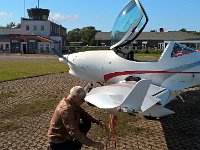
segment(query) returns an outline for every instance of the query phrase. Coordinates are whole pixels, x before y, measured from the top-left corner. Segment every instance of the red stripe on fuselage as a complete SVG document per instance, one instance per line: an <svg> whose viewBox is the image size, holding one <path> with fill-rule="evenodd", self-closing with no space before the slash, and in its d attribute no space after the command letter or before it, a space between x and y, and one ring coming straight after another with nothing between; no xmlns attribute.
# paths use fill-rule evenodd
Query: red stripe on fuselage
<svg viewBox="0 0 200 150"><path fill-rule="evenodd" d="M104 80L106 81L112 78L123 75L127 75L131 74L129 75L138 74L200 74L200 72L182 72L166 71L157 71L145 70L141 70L139 71L129 71L117 72L109 73L104 75Z"/></svg>

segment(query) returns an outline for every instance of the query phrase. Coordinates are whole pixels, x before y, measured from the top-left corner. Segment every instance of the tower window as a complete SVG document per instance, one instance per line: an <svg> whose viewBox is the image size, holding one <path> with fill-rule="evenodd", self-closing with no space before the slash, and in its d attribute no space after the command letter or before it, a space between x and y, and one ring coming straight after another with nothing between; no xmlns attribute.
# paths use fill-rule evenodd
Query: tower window
<svg viewBox="0 0 200 150"><path fill-rule="evenodd" d="M28 32L29 29L29 25L26 25L26 29Z"/></svg>
<svg viewBox="0 0 200 150"><path fill-rule="evenodd" d="M35 24L34 29L35 32L37 30L37 26Z"/></svg>
<svg viewBox="0 0 200 150"><path fill-rule="evenodd" d="M41 25L41 31L44 31L44 25Z"/></svg>

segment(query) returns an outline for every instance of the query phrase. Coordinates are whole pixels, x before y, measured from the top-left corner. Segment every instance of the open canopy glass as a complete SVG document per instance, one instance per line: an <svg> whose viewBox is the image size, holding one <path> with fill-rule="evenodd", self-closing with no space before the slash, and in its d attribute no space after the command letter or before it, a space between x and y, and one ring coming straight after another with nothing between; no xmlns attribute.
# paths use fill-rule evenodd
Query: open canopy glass
<svg viewBox="0 0 200 150"><path fill-rule="evenodd" d="M130 0L127 5L123 8L116 20L113 27L111 37L111 45L113 45L109 48L111 49L123 46L129 43L137 38L138 36L142 31L146 25L148 21L148 18L145 12L145 11L139 1L140 0Z"/></svg>

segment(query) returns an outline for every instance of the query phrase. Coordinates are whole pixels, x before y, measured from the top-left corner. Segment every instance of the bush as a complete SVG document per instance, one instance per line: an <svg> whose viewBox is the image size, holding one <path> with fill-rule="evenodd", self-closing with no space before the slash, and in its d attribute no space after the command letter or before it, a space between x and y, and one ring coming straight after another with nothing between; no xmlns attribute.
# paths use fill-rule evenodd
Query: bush
<svg viewBox="0 0 200 150"><path fill-rule="evenodd" d="M80 47L76 49L76 52L91 51L96 50L108 50L111 48L109 47L105 47L95 46L91 46L85 47L87 46L83 47Z"/></svg>
<svg viewBox="0 0 200 150"><path fill-rule="evenodd" d="M84 46L82 47L76 47L75 51L78 52L90 51L97 50L110 50L110 47L106 46L108 47L96 46ZM138 50L133 50L135 54L162 54L163 50L158 49L160 50L150 49L136 49Z"/></svg>
<svg viewBox="0 0 200 150"><path fill-rule="evenodd" d="M162 54L163 50L154 50L140 49L142 50L138 49L140 50L134 50L134 53L139 54Z"/></svg>

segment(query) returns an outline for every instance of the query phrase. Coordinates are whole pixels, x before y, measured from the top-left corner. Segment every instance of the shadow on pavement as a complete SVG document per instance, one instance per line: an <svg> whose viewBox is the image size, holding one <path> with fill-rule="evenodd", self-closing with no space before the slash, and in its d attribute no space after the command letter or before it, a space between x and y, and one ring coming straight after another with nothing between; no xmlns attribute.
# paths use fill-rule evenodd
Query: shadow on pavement
<svg viewBox="0 0 200 150"><path fill-rule="evenodd" d="M160 119L163 129L168 149L171 150L177 149L182 150L182 149L189 150L195 150L200 149L200 91L190 91L186 92L181 94L181 95L185 101L186 102L183 102L179 99L173 101L169 103L167 107L172 110L176 112L175 114Z"/></svg>

